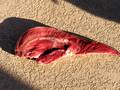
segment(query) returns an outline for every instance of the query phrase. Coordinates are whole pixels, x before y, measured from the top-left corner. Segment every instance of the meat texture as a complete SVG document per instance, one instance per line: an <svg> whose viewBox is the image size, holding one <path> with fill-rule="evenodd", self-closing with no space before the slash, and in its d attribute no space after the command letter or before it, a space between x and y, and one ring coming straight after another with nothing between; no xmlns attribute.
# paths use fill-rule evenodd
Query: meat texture
<svg viewBox="0 0 120 90"><path fill-rule="evenodd" d="M50 27L35 27L30 29L21 36L17 43L15 50L15 54L21 57L25 57L31 59L33 59L39 62L45 63L46 64L51 63L51 62L56 60L62 56L66 54L72 53L79 54L97 53L106 53L115 55L119 55L120 57L120 53L116 50L115 50L108 46L99 42L94 41L85 39L85 38L78 37L74 35L61 30L58 30L54 28Z"/></svg>

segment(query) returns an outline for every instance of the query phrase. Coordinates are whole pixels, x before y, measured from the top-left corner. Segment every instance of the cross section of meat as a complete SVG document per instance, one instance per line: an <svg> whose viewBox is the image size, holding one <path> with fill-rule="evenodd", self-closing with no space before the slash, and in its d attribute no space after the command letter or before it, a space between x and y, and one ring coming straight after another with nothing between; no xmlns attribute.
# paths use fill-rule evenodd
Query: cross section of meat
<svg viewBox="0 0 120 90"><path fill-rule="evenodd" d="M34 59L39 62L45 63L46 64L51 63L51 62L56 60L62 56L66 54L72 53L79 54L97 53L106 53L115 55L119 55L120 57L120 53L116 50L115 50L108 46L99 42L94 41L85 39L85 38L78 37L74 35L61 30L57 30L56 28L48 27L35 27L30 29L21 36L17 43L15 50L15 54L21 57L25 57L30 59Z"/></svg>

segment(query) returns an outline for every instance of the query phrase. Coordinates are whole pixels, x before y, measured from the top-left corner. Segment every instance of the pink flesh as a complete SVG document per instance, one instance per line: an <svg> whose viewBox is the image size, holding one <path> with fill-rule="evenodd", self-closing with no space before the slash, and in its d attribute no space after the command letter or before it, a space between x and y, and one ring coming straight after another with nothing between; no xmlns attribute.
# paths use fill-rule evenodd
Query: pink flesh
<svg viewBox="0 0 120 90"><path fill-rule="evenodd" d="M66 54L67 54L68 51L77 54L97 53L107 53L111 54L118 55L120 56L120 53L116 50L115 50L108 46L104 44L97 42L88 40L84 38L80 38L78 37L63 31L55 29L56 28L44 27L34 27L36 28L32 28L22 35L18 41L16 47L15 51L17 56L24 57L32 59L36 59L39 63L40 62L47 64L52 62L56 60L62 56Z"/></svg>

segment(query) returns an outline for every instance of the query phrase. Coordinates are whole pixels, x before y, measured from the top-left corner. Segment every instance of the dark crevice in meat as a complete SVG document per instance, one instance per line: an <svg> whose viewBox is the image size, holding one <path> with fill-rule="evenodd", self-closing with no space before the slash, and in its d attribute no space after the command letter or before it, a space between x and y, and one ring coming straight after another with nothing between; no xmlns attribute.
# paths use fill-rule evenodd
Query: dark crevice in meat
<svg viewBox="0 0 120 90"><path fill-rule="evenodd" d="M69 46L70 45L64 45L64 49L67 50Z"/></svg>
<svg viewBox="0 0 120 90"><path fill-rule="evenodd" d="M48 49L43 52L44 53L39 56L41 57L45 56L57 50L59 50L63 49L63 48L50 48L52 49ZM68 49L69 45L64 45L64 50L65 51Z"/></svg>
<svg viewBox="0 0 120 90"><path fill-rule="evenodd" d="M41 56L45 56L51 53L56 50L59 50L61 48L51 48L53 49L49 49L42 53L44 54L40 55Z"/></svg>

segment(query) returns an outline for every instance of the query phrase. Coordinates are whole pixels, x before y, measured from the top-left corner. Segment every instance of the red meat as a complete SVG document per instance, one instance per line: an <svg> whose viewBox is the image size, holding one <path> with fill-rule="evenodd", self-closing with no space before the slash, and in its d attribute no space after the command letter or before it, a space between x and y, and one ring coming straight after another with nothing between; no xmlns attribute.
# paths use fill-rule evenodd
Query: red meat
<svg viewBox="0 0 120 90"><path fill-rule="evenodd" d="M85 39L86 38L81 38L69 33L49 27L35 27L30 29L21 36L17 43L15 51L17 56L24 57L31 59L34 59L40 62L47 64L59 58L64 55L69 53L72 52L76 54L80 54L95 53L107 53L116 55L120 55L120 53L116 50L115 50L108 46L99 42L97 42Z"/></svg>

